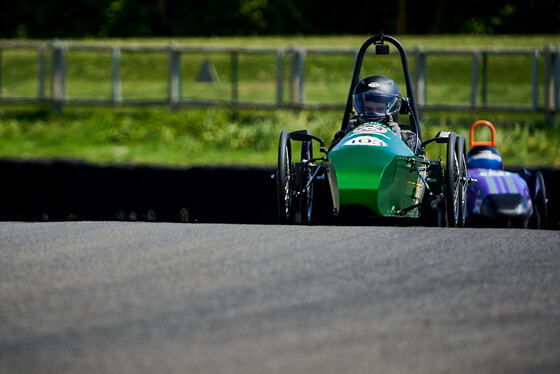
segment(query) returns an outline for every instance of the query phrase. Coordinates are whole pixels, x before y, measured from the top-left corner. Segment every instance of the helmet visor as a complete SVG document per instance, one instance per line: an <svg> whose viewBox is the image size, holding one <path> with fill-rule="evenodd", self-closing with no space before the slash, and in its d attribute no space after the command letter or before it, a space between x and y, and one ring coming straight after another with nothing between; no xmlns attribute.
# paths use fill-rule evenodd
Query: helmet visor
<svg viewBox="0 0 560 374"><path fill-rule="evenodd" d="M400 100L400 96L395 94L384 94L368 91L357 94L353 94L354 107L359 115L370 116L383 116L389 113L392 114L400 110L401 101Z"/></svg>

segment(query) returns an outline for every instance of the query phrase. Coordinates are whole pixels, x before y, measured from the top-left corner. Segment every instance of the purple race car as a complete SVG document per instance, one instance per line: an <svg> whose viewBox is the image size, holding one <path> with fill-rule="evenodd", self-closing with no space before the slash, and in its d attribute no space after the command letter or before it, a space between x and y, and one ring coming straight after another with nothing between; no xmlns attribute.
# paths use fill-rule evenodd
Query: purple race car
<svg viewBox="0 0 560 374"><path fill-rule="evenodd" d="M485 227L520 227L545 228L547 219L547 200L543 174L539 171L533 172L523 169L519 173L505 171L502 158L496 148L495 135L495 128L490 122L481 120L474 123L471 128L470 135L470 149L466 160L469 178L476 181L469 184L467 191L467 222L468 226ZM482 125L490 128L492 135L492 141L474 141L474 134L475 128Z"/></svg>

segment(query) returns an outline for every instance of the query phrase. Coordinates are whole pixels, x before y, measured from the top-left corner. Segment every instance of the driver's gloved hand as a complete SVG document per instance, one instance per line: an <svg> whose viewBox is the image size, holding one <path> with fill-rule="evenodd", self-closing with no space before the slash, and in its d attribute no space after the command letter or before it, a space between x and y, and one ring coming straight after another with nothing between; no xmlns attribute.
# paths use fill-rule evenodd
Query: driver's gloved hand
<svg viewBox="0 0 560 374"><path fill-rule="evenodd" d="M338 141L343 138L346 134L346 132L342 130L340 130L335 134L334 139L336 141Z"/></svg>
<svg viewBox="0 0 560 374"><path fill-rule="evenodd" d="M330 148L331 148L339 142L346 134L346 132L342 130L340 130L336 133L335 134L332 143Z"/></svg>
<svg viewBox="0 0 560 374"><path fill-rule="evenodd" d="M389 122L388 125L391 130L400 138L401 136L400 128L397 122Z"/></svg>

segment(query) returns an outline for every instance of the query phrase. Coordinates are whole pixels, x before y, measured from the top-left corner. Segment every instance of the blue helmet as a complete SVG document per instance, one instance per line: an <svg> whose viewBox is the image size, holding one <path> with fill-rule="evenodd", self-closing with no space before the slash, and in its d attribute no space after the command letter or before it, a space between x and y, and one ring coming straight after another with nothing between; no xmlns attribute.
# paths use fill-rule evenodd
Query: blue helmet
<svg viewBox="0 0 560 374"><path fill-rule="evenodd" d="M468 169L477 168L500 170L504 169L503 161L501 156L495 147L483 145L479 146L475 146L468 152L466 161Z"/></svg>
<svg viewBox="0 0 560 374"><path fill-rule="evenodd" d="M395 123L398 121L402 99L400 90L396 83L391 79L383 76L376 75L365 78L358 82L353 91L353 102L357 117L366 120L383 120L389 113Z"/></svg>

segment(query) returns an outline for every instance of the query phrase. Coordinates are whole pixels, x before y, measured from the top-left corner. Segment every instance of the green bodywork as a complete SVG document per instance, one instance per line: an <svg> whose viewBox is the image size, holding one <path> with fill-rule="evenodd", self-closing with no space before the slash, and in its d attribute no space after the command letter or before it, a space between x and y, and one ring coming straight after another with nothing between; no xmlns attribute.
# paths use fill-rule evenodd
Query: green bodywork
<svg viewBox="0 0 560 374"><path fill-rule="evenodd" d="M424 187L418 171L425 175L425 163L410 150L404 142L387 127L378 122L371 122L360 125L350 132L329 152L328 167L328 173L334 207L337 213L344 212L346 206L359 206L367 208L375 215L384 216L405 215L409 217L418 217L418 209L414 209L404 214L400 210L418 203L422 198L424 191Z"/></svg>

